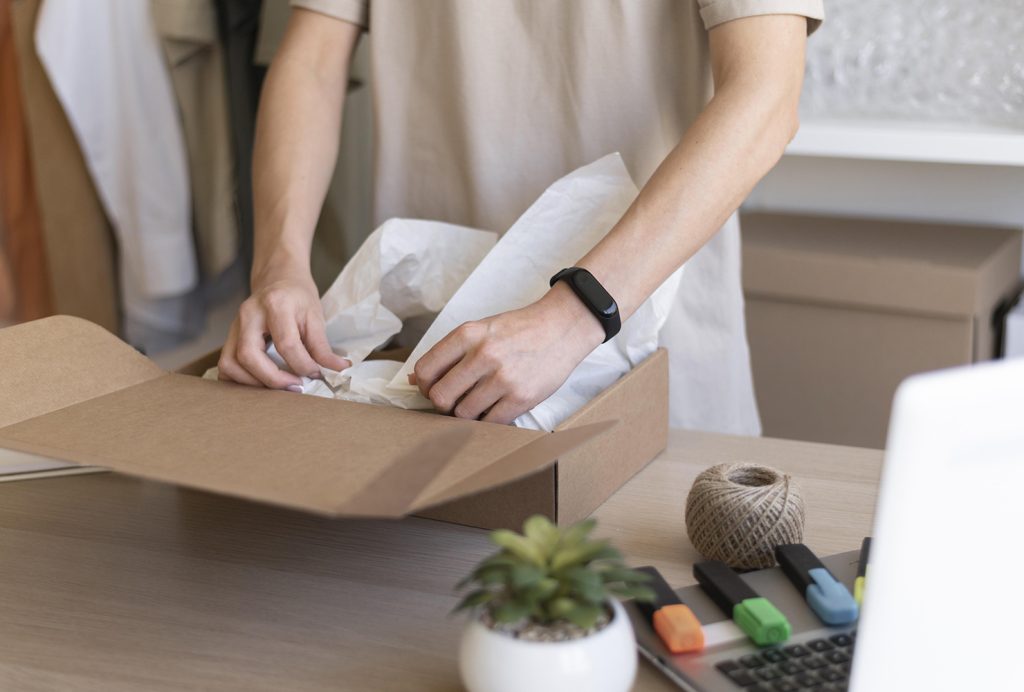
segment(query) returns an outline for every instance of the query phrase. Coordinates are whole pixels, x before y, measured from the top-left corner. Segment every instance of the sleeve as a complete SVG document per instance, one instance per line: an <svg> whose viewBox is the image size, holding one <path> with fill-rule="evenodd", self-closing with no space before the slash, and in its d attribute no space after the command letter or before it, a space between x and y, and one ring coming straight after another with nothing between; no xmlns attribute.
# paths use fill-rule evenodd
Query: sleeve
<svg viewBox="0 0 1024 692"><path fill-rule="evenodd" d="M698 0L701 15L705 28L709 30L718 25L733 20L750 16L773 14L792 14L805 16L808 20L808 34L813 33L820 25L824 18L823 0Z"/></svg>
<svg viewBox="0 0 1024 692"><path fill-rule="evenodd" d="M368 29L369 9L369 0L291 0L292 7L297 7L318 12L356 25L364 29Z"/></svg>

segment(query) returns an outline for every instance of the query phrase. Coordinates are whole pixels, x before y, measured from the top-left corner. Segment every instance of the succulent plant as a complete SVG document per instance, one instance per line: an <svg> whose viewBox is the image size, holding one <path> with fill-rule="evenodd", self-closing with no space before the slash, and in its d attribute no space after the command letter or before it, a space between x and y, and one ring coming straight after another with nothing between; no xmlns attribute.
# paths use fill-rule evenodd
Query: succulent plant
<svg viewBox="0 0 1024 692"><path fill-rule="evenodd" d="M648 575L628 568L623 562L621 554L606 541L589 537L597 522L589 519L564 529L556 527L545 516L537 515L525 520L522 535L505 529L491 532L490 540L502 549L479 563L471 574L455 587L460 591L471 589L454 611L483 608L497 624L520 622L526 619L539 625L550 626L560 622L569 622L586 631L594 626L606 611L608 599L612 596L649 601L654 599L654 592L642 583L649 579Z"/></svg>

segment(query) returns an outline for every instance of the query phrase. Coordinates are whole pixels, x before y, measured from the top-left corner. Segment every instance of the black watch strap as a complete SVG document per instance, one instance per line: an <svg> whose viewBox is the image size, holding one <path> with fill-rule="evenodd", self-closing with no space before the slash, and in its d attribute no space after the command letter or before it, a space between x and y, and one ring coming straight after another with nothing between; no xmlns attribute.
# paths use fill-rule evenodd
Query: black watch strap
<svg viewBox="0 0 1024 692"><path fill-rule="evenodd" d="M594 276L588 270L578 267L564 268L550 279L550 286L554 286L558 281L565 281L584 304L601 324L605 332L605 343L613 337L620 331L621 323L617 303Z"/></svg>

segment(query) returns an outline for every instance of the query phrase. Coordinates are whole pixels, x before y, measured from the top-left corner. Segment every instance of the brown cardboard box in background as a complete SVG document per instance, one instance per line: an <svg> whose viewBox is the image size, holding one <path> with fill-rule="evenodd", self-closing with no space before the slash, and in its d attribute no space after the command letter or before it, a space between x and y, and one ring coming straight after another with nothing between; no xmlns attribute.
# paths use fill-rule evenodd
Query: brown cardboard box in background
<svg viewBox="0 0 1024 692"><path fill-rule="evenodd" d="M768 213L747 213L742 216L744 289L747 303L747 324L757 399L766 436L880 448L884 447L892 398L899 381L912 374L991 358L994 351L993 309L1020 283L1021 231L1011 229Z"/></svg>
<svg viewBox="0 0 1024 692"><path fill-rule="evenodd" d="M196 378L206 363L196 363L187 374L166 372L102 328L77 318L56 317L0 329L0 447L76 463L100 466L131 475L331 516L394 517L416 514L485 528L518 527L526 517L539 512L565 524L587 515L666 447L668 425L668 369L665 351L657 351L551 433L452 418L431 413L297 395Z"/></svg>

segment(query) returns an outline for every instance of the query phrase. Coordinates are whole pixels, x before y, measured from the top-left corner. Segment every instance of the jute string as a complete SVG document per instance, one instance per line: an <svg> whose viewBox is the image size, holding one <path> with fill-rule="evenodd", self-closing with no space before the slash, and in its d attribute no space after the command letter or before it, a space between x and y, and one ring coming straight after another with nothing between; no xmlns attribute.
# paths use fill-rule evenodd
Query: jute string
<svg viewBox="0 0 1024 692"><path fill-rule="evenodd" d="M804 502L796 485L788 475L769 467L748 463L719 464L706 470L697 477L687 498L686 509L687 532L693 545L705 558L722 560L737 569L757 569L775 565L773 550L776 545L802 542L805 514Z"/></svg>

